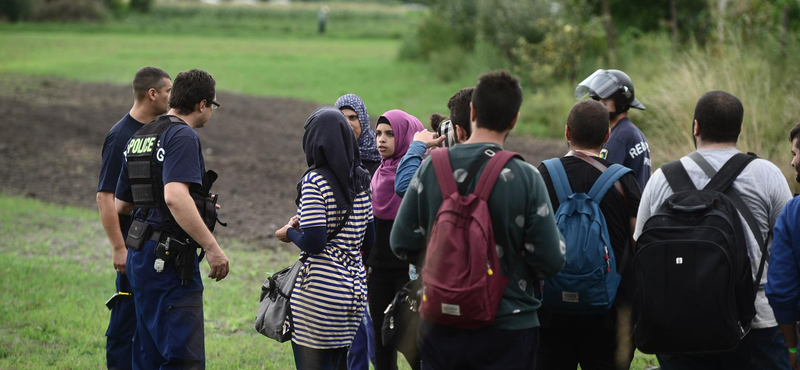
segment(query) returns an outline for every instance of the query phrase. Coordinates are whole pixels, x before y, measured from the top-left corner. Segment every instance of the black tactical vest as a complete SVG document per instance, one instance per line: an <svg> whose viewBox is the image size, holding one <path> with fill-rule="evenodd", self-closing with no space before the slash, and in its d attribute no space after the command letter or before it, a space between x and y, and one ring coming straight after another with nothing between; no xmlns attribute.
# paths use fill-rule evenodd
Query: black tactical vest
<svg viewBox="0 0 800 370"><path fill-rule="evenodd" d="M162 230L175 234L183 232L174 220L164 199L164 187L158 159L159 154L163 158L164 152L158 153L158 143L164 131L174 125L187 125L184 121L175 116L167 115L162 115L136 132L129 142L126 155L128 166L128 171L135 208L141 209L146 213L152 209L159 209L163 217ZM203 185L190 184L190 193L203 220L212 233L217 222L216 201L211 199L210 192L211 187L218 176L214 171L208 171L203 175Z"/></svg>

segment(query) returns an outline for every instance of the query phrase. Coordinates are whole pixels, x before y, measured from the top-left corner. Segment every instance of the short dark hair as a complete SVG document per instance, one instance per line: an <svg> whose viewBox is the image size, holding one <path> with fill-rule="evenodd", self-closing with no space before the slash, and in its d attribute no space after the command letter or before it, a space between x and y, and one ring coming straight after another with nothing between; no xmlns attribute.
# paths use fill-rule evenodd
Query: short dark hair
<svg viewBox="0 0 800 370"><path fill-rule="evenodd" d="M737 142L741 131L743 120L743 106L740 100L735 96L723 91L710 91L703 95L698 101L695 109L694 118L699 124L699 138L706 142L723 143Z"/></svg>
<svg viewBox="0 0 800 370"><path fill-rule="evenodd" d="M169 100L169 107L176 109L182 114L191 114L194 110L195 105L203 100L207 101L206 106L210 106L215 96L215 81L211 75L204 71L199 69L194 69L180 72L175 78Z"/></svg>
<svg viewBox="0 0 800 370"><path fill-rule="evenodd" d="M512 123L519 111L522 101L523 95L519 80L506 71L493 71L480 76L473 92L472 103L477 115L476 119L478 127L484 128L498 132L506 131Z"/></svg>
<svg viewBox="0 0 800 370"><path fill-rule="evenodd" d="M570 134L570 143L575 146L582 148L591 149L598 148L602 146L609 128L609 113L605 105L598 101L590 100L583 100L574 104L568 115L567 124Z"/></svg>
<svg viewBox="0 0 800 370"><path fill-rule="evenodd" d="M433 131L437 131L439 127L440 124L444 121L448 119L447 117L437 113L433 113L431 117L430 122L432 130Z"/></svg>
<svg viewBox="0 0 800 370"><path fill-rule="evenodd" d="M446 106L450 109L450 118L452 123L462 128L465 132L467 137L471 136L471 123L470 119L471 111L470 104L474 90L474 87L467 87L459 90L451 97Z"/></svg>
<svg viewBox="0 0 800 370"><path fill-rule="evenodd" d="M796 137L797 139L799 135L800 137L800 124L797 124L790 132L789 137L789 141L792 142L793 142ZM799 150L800 148L800 140L799 139L797 146Z"/></svg>
<svg viewBox="0 0 800 370"><path fill-rule="evenodd" d="M134 95L136 100L142 100L146 95L150 88L161 89L164 85L164 78L171 79L170 75L167 72L160 68L149 66L139 68L135 75L132 84Z"/></svg>

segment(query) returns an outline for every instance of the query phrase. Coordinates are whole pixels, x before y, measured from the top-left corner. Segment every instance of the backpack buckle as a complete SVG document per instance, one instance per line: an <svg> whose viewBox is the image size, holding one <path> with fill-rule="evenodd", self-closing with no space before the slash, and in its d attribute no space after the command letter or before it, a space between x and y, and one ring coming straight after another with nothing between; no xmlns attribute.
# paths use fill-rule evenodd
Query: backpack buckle
<svg viewBox="0 0 800 370"><path fill-rule="evenodd" d="M490 157L494 157L492 156L496 155L496 152L491 149L486 149L484 153L488 156Z"/></svg>

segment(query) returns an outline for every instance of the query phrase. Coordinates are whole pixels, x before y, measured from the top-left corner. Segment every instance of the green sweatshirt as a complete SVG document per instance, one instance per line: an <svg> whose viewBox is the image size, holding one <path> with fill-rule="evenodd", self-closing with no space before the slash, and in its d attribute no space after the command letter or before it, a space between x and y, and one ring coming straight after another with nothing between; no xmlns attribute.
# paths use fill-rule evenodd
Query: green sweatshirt
<svg viewBox="0 0 800 370"><path fill-rule="evenodd" d="M541 304L534 296L534 290L540 289L537 279L545 279L554 275L563 267L565 260L563 239L557 228L547 190L541 176L535 167L518 159L512 159L506 166L492 191L488 204L503 275L511 279L504 293L492 328L506 330L520 330L539 326L537 311ZM413 178L399 209L391 235L391 248L395 254L418 266L424 265L426 247L434 219L442 200L441 192L431 160L425 160ZM473 192L485 163L468 184L463 180L470 177L467 172L478 162L488 149L495 151L503 150L499 145L486 143L456 145L449 149L450 160L461 195ZM508 272L514 265L513 273Z"/></svg>

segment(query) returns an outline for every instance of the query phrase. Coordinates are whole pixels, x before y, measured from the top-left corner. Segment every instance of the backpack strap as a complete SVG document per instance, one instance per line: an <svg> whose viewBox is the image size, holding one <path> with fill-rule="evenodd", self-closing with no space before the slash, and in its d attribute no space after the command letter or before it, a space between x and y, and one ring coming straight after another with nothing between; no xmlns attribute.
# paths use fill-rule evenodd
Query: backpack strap
<svg viewBox="0 0 800 370"><path fill-rule="evenodd" d="M674 193L683 192L681 191L697 190L693 182L679 159L665 164L661 168L662 172L667 180L668 184Z"/></svg>
<svg viewBox="0 0 800 370"><path fill-rule="evenodd" d="M468 190L468 186L476 179L478 174L480 170L497 152L487 149L472 165L469 169L467 175L464 180L460 182L459 189L459 194L466 195L466 190Z"/></svg>
<svg viewBox="0 0 800 370"><path fill-rule="evenodd" d="M593 201L599 205L604 196L617 182L621 177L632 170L619 164L614 164L601 174L601 175L595 182L588 194L588 195Z"/></svg>
<svg viewBox="0 0 800 370"><path fill-rule="evenodd" d="M431 151L431 156L432 164L434 168L441 191L443 199L450 197L454 193L458 193L458 188L453 173L449 158L449 148L447 149Z"/></svg>
<svg viewBox="0 0 800 370"><path fill-rule="evenodd" d="M715 190L719 192L725 193L728 188L732 185L734 181L749 163L758 157L753 154L738 153L729 159L716 174L711 179L704 189L709 190Z"/></svg>
<svg viewBox="0 0 800 370"><path fill-rule="evenodd" d="M573 150L568 153L567 156L573 156L580 159L598 169L601 173L606 171L607 167L599 161L598 162L597 157L590 156L582 152ZM629 207L629 202L626 194L622 186L620 180L614 183L615 189L620 195L623 199L627 210Z"/></svg>
<svg viewBox="0 0 800 370"><path fill-rule="evenodd" d="M701 155L696 151L689 154L688 157L693 160L710 179L714 177L717 173L717 170L713 168L713 166Z"/></svg>
<svg viewBox="0 0 800 370"><path fill-rule="evenodd" d="M543 162L549 173L558 200L560 204L567 201L567 197L573 194L565 169L560 159L561 158L553 158L543 161Z"/></svg>
<svg viewBox="0 0 800 370"><path fill-rule="evenodd" d="M759 246L762 254L756 279L756 292L763 276L765 261L769 258L766 243L763 239L756 219L749 208L744 202L739 194L731 185L727 184L724 194L731 200L738 211L742 214ZM714 169L701 154L696 151L688 155L704 172L713 181L719 173L734 168L736 172L737 177L749 163L757 158L756 154L750 153L746 154L742 153L737 154L725 163L719 172ZM767 241L771 237L772 231L770 230Z"/></svg>
<svg viewBox="0 0 800 370"><path fill-rule="evenodd" d="M587 195L599 206L602 199L609 190L616 185L620 187L618 180L627 173L632 172L631 169L619 164L613 164L607 168L595 182ZM628 260L628 250L631 244L630 236L626 237L625 245L622 250L622 258L618 267L618 272L623 272ZM622 195L626 206L626 215L628 211L627 198L623 191Z"/></svg>
<svg viewBox="0 0 800 370"><path fill-rule="evenodd" d="M476 194L485 201L488 201L495 184L506 164L514 157L524 160L520 154L506 150L502 150L497 152L487 164L478 181L478 183L473 193Z"/></svg>

